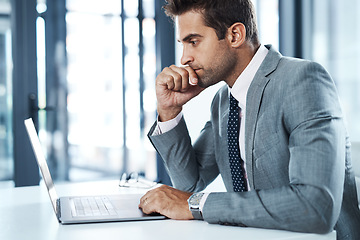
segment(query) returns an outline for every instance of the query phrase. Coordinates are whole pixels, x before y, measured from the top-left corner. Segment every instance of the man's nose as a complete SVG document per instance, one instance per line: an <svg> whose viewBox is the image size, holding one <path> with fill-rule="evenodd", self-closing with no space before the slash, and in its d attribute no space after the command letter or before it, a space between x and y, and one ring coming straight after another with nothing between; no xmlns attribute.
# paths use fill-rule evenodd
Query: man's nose
<svg viewBox="0 0 360 240"><path fill-rule="evenodd" d="M183 65L187 65L192 62L194 61L194 59L190 53L188 53L190 52L186 50L184 46L183 53L181 59L181 64Z"/></svg>

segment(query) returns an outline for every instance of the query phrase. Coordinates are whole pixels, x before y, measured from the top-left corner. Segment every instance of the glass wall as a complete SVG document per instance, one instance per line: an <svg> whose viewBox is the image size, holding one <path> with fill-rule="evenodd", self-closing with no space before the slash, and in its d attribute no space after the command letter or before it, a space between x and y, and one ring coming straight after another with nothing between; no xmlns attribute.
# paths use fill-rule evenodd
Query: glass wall
<svg viewBox="0 0 360 240"><path fill-rule="evenodd" d="M155 153L151 148L144 133L155 118L154 93L153 84L155 72L155 35L154 4L153 0L136 1L132 0L112 0L102 1L68 0L66 5L67 11L66 17L67 37L66 46L68 63L67 72L68 97L67 103L69 131L68 136L70 164L70 180L79 180L110 176L119 176L123 170L141 172L155 178Z"/></svg>
<svg viewBox="0 0 360 240"><path fill-rule="evenodd" d="M13 179L13 146L12 123L12 69L11 46L11 35L10 12L10 2L7 0L2 0L0 3L0 181L7 181Z"/></svg>
<svg viewBox="0 0 360 240"><path fill-rule="evenodd" d="M360 142L360 87L360 44L360 18L359 14L360 8L360 2L356 0L339 1L333 0L318 0L313 2L314 12L314 19L312 41L313 48L312 51L314 60L324 65L332 76L337 86L342 104L345 112L347 122L347 126L350 136L352 142Z"/></svg>
<svg viewBox="0 0 360 240"><path fill-rule="evenodd" d="M67 30L67 38L66 47L68 60L67 77L68 98L67 105L69 124L68 142L71 165L70 172L70 179L75 179L78 175L75 170L86 170L94 172L113 174L121 168L123 138L122 99L122 54L121 5L120 1L104 1L106 2L69 0L67 4L68 12L66 16Z"/></svg>
<svg viewBox="0 0 360 240"><path fill-rule="evenodd" d="M257 16L258 28L260 40L262 44L269 44L273 45L277 49L279 49L279 7L278 0L257 0L253 2L256 9Z"/></svg>

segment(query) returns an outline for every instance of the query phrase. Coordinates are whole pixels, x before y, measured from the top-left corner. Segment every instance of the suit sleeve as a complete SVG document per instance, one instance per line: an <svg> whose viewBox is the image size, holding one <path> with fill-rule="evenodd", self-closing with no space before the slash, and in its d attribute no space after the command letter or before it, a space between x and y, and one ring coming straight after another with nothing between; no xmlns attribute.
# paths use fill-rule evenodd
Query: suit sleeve
<svg viewBox="0 0 360 240"><path fill-rule="evenodd" d="M163 160L168 173L174 186L178 189L190 192L197 192L202 190L211 182L216 178L219 173L215 158L214 150L213 143L214 145L211 122L207 122L195 144L193 147L183 116L178 125L170 131L160 135L152 136L155 126L153 126L148 135L151 142Z"/></svg>

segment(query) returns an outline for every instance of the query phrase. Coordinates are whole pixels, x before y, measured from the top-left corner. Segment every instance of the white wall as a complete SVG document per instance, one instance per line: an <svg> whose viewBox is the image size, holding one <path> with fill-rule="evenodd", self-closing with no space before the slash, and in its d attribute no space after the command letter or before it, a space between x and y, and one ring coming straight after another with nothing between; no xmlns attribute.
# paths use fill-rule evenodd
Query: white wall
<svg viewBox="0 0 360 240"><path fill-rule="evenodd" d="M200 132L204 126L206 122L210 119L210 106L213 98L215 94L220 87L225 84L222 82L210 87L201 92L198 96L191 100L184 106L183 111L186 122L189 130L190 136L193 142L198 136Z"/></svg>

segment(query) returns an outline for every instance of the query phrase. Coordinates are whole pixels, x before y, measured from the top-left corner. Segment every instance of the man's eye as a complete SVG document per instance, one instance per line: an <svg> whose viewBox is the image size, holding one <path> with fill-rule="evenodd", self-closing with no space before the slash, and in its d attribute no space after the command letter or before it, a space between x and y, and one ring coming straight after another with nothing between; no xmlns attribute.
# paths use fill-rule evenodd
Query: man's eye
<svg viewBox="0 0 360 240"><path fill-rule="evenodd" d="M193 45L197 45L198 43L198 41L190 41L190 44Z"/></svg>

